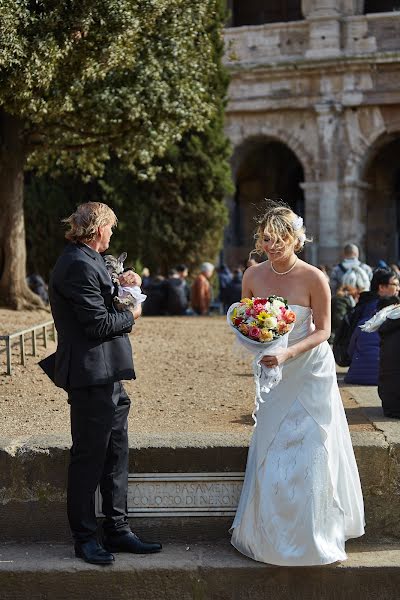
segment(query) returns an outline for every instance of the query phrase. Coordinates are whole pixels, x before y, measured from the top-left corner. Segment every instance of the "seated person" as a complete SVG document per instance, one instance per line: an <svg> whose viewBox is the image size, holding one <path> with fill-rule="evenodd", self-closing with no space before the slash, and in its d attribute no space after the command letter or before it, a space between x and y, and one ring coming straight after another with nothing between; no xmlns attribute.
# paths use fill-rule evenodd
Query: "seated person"
<svg viewBox="0 0 400 600"><path fill-rule="evenodd" d="M329 342L332 344L334 341L336 333L340 326L344 316L355 306L358 295L357 289L351 286L343 285L338 288L336 293L331 300L331 334Z"/></svg>
<svg viewBox="0 0 400 600"><path fill-rule="evenodd" d="M146 287L147 300L143 304L142 314L145 316L156 316L165 315L167 311L167 287L165 278L160 275L156 275Z"/></svg>
<svg viewBox="0 0 400 600"><path fill-rule="evenodd" d="M242 271L240 268L236 268L233 272L233 276L232 281L228 285L225 291L225 297L224 312L226 313L228 309L232 304L236 302L240 302L242 295Z"/></svg>
<svg viewBox="0 0 400 600"><path fill-rule="evenodd" d="M33 273L27 277L27 283L29 287L35 294L39 295L42 300L46 305L49 304L48 289L46 284L42 277L38 274Z"/></svg>
<svg viewBox="0 0 400 600"><path fill-rule="evenodd" d="M356 323L349 345L348 352L351 358L351 363L348 371L344 379L345 383L360 385L378 385L379 357L380 340L378 332L368 333L360 329L360 326L367 322L377 311L378 300L383 297L392 295L399 291L399 281L396 274L392 271L387 269L375 269L371 283L370 291L362 292L357 305L354 310L354 316Z"/></svg>
<svg viewBox="0 0 400 600"><path fill-rule="evenodd" d="M171 269L168 274L168 278L166 281L166 288L167 292L166 307L167 314L172 315L184 315L188 307L187 289L186 282L181 279L177 270L175 269Z"/></svg>
<svg viewBox="0 0 400 600"><path fill-rule="evenodd" d="M391 311L378 330L380 338L380 355L378 385L378 393L381 400L384 415L388 417L400 419L400 389L399 385L400 377L400 365L399 361L400 349L400 307L393 311ZM399 306L400 300L399 296L391 296L386 298L382 298L378 303L378 311L391 305Z"/></svg>

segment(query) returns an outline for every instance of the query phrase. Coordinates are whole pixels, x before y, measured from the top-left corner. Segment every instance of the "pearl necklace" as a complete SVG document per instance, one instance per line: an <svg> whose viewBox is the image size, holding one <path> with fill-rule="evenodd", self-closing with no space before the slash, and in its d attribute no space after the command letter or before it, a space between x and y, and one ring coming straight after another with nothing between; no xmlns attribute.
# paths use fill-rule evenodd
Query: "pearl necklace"
<svg viewBox="0 0 400 600"><path fill-rule="evenodd" d="M270 262L270 265L273 272L277 275L281 275L281 276L285 275L289 273L293 270L297 263L298 259L298 258L296 255L296 259L293 265L288 270L284 272L280 272L276 271L274 267L272 262Z"/></svg>

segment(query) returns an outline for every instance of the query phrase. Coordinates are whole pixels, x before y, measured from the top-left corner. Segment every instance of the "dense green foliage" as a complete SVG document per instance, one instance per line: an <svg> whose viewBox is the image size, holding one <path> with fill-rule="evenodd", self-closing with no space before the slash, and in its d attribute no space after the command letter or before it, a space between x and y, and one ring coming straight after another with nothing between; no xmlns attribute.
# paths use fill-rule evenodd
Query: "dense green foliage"
<svg viewBox="0 0 400 600"><path fill-rule="evenodd" d="M230 148L223 131L223 115L228 78L221 61L223 51L221 33L225 17L225 1L215 0L204 34L210 41L212 48L211 56L213 67L209 71L205 92L207 105L212 105L213 117L200 132L195 121L179 142L171 144L163 157L151 160L153 178L143 178L139 172L129 172L117 156L108 162L103 177L85 184L76 177L64 175L53 180L48 177L29 177L26 189L26 210L30 226L27 230L29 271L40 272L46 277L63 243L60 222L78 203L91 199L104 201L114 208L119 218L119 227L112 241L112 250L116 252L124 250L128 251L128 262L149 266L153 270L159 267L163 270L181 261L193 265L203 260L213 260L221 246L223 231L227 216L224 198L230 190L229 160Z"/></svg>
<svg viewBox="0 0 400 600"><path fill-rule="evenodd" d="M0 108L23 120L29 164L44 170L51 168L76 168L85 173L100 175L105 162L113 155L119 157L143 179L154 174L154 159L163 155L170 144L179 140L189 127L202 129L214 112L215 96L210 82L215 76L216 67L209 23L216 15L217 0L68 0L57 2L53 0L0 0Z"/></svg>

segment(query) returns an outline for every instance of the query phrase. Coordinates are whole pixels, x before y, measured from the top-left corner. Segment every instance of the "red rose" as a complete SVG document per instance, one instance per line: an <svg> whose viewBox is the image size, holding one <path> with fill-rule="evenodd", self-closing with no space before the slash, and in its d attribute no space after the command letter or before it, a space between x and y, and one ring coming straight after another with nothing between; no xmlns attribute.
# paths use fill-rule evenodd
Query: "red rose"
<svg viewBox="0 0 400 600"><path fill-rule="evenodd" d="M255 298L253 302L253 305L260 304L265 305L268 301L268 299L264 298Z"/></svg>

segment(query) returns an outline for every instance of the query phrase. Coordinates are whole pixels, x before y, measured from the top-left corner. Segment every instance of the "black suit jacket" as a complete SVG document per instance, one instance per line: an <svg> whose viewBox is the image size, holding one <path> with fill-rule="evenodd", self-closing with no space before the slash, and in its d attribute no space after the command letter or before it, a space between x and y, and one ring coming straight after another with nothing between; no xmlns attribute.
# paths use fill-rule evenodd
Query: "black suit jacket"
<svg viewBox="0 0 400 600"><path fill-rule="evenodd" d="M117 312L112 303L113 287L101 255L86 245L69 243L55 264L49 283L49 297L58 337L58 344L55 358L54 381L57 386L67 390L95 385L102 385L123 379L135 379L132 357L132 351L128 335L134 323L134 319L131 311Z"/></svg>

